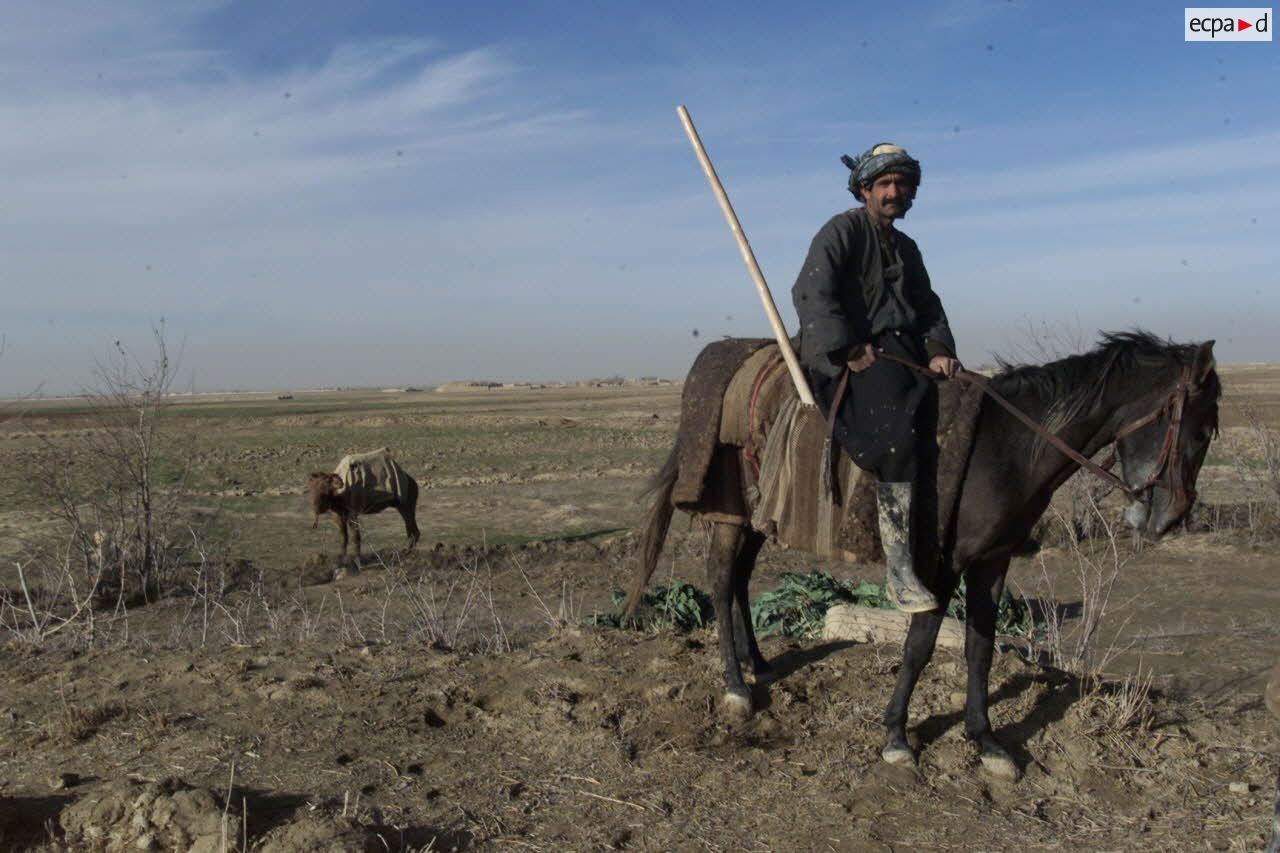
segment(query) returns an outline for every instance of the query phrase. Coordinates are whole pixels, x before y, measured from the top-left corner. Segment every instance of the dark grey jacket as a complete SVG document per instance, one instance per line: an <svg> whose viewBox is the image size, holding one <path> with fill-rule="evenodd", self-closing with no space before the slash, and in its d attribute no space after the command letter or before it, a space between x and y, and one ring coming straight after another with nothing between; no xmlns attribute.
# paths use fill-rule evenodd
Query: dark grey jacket
<svg viewBox="0 0 1280 853"><path fill-rule="evenodd" d="M832 217L815 236L791 294L801 325L800 360L810 368L831 377L838 374L848 348L873 341L886 330L908 333L921 339L929 356L944 355L955 357L955 345L941 301L933 291L918 248L912 239L898 231L892 263L885 265L876 231L864 208L855 208Z"/></svg>

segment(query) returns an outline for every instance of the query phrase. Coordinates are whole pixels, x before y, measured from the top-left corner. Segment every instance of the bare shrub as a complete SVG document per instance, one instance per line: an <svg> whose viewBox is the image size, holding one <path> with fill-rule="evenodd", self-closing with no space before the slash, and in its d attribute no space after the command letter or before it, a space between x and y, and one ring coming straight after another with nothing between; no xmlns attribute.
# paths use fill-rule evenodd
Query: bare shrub
<svg viewBox="0 0 1280 853"><path fill-rule="evenodd" d="M1108 677L1107 670L1133 645L1124 638L1132 601L1113 601L1114 587L1132 554L1121 546L1121 533L1093 496L1085 495L1082 505L1091 515L1089 523L1095 532L1085 538L1074 534L1077 521L1060 508L1050 508L1051 519L1063 529L1067 572L1052 573L1043 552L1039 556L1043 597L1038 603L1037 629L1033 633L1033 649L1041 660L1078 678L1080 701L1073 710L1088 735L1103 735L1125 748L1124 733L1150 731L1156 718L1152 693L1153 673L1139 665L1136 671L1120 680ZM1112 624L1118 614L1124 614L1118 625ZM1064 595L1079 601L1063 602Z"/></svg>
<svg viewBox="0 0 1280 853"><path fill-rule="evenodd" d="M0 590L0 629L19 642L39 645L66 631L65 636L77 635L77 639L93 642L100 621L94 609L100 587L100 572L82 572L76 564L73 554L76 545L73 541L58 551L50 549L35 549L14 563L17 585L15 590Z"/></svg>
<svg viewBox="0 0 1280 853"><path fill-rule="evenodd" d="M1155 711L1152 699L1153 671L1140 668L1136 672L1128 675L1122 680L1099 682L1075 711L1084 723L1083 735L1103 734L1112 735L1125 732L1149 732L1155 721Z"/></svg>
<svg viewBox="0 0 1280 853"><path fill-rule="evenodd" d="M256 620L269 624L274 612L265 595L263 573L246 560L220 560L212 557L197 532L191 529L189 553L192 557L185 577L190 596L185 613L174 627L170 642L175 645L188 641L203 647L209 643L211 634L233 644L247 644L255 611L261 611Z"/></svg>
<svg viewBox="0 0 1280 853"><path fill-rule="evenodd" d="M554 613L543 597L537 590L519 558L513 555L509 558L521 576L551 629L555 631L569 627L583 624L583 603L581 598L575 598L573 589L566 580L562 580L557 607Z"/></svg>
<svg viewBox="0 0 1280 853"><path fill-rule="evenodd" d="M83 390L85 408L75 415L75 430L33 432L41 446L25 476L37 495L53 513L83 567L84 579L93 581L99 607L114 598L150 600L169 591L187 554L192 520L186 490L191 456L190 433L173 429L166 417L178 372L178 359L170 355L163 323L152 327L152 353L145 358L118 340L95 366L91 384Z"/></svg>
<svg viewBox="0 0 1280 853"><path fill-rule="evenodd" d="M1031 537L1042 545L1059 545L1068 546L1097 538L1105 538L1109 535L1103 518L1096 509L1114 488L1088 471L1081 469L1071 476L1054 494L1051 511L1036 524ZM1094 458L1094 462L1102 462L1100 458Z"/></svg>
<svg viewBox="0 0 1280 853"><path fill-rule="evenodd" d="M1258 412L1249 405L1234 404L1245 425L1244 429L1232 440L1220 442L1220 446L1231 462L1231 467L1245 495L1246 525L1253 535L1273 535L1280 530L1280 432L1266 423Z"/></svg>
<svg viewBox="0 0 1280 853"><path fill-rule="evenodd" d="M268 586L261 572L251 566L205 560L194 571L191 596L179 624L171 628L167 641L172 644L253 646L265 642L306 643L329 637L356 647L376 643L423 642L442 649L501 654L513 648L493 590L493 572L485 557L470 557L448 570L444 580L440 573L410 574L399 556L376 555L385 580L380 607L371 609L353 607L348 595L339 586L310 593L304 589L287 590Z"/></svg>
<svg viewBox="0 0 1280 853"><path fill-rule="evenodd" d="M493 590L493 571L488 559L482 556L473 556L462 560L453 576L446 582L439 581L432 573L423 573L412 578L398 561L383 564L388 576L379 630L382 642L400 638L451 650L461 649L494 653L511 651L512 644L498 610ZM402 609L408 611L406 616L397 616Z"/></svg>
<svg viewBox="0 0 1280 853"><path fill-rule="evenodd" d="M1085 503L1100 534L1082 539L1074 535L1074 520L1058 507L1051 507L1050 512L1057 524L1068 529L1064 545L1071 581L1071 594L1079 596L1078 613L1065 606L1059 594L1060 583L1050 570L1043 553L1039 557L1043 587L1046 594L1041 607L1039 649L1055 667L1079 676L1085 689L1091 689L1102 681L1105 668L1126 648L1118 641L1124 625L1112 632L1114 639L1104 644L1101 628L1113 610L1112 594L1114 586L1130 557L1120 546L1115 521L1108 518L1096 500L1086 494Z"/></svg>

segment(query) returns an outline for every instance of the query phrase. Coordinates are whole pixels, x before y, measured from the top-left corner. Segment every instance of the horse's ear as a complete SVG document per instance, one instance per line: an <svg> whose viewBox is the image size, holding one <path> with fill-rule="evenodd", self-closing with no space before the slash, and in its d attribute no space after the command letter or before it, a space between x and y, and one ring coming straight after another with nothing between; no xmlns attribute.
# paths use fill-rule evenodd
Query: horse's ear
<svg viewBox="0 0 1280 853"><path fill-rule="evenodd" d="M341 494L344 488L345 484L341 476L337 474L329 474L330 492L333 496L337 496Z"/></svg>
<svg viewBox="0 0 1280 853"><path fill-rule="evenodd" d="M1214 368L1216 363L1212 352L1215 341L1210 339L1199 346L1193 360L1191 372L1191 379L1193 387L1200 385Z"/></svg>

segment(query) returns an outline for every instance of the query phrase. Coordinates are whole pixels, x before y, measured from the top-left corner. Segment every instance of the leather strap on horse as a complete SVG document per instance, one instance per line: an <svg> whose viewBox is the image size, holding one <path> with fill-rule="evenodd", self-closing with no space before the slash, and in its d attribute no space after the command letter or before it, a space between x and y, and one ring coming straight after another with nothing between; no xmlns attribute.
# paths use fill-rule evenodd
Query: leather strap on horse
<svg viewBox="0 0 1280 853"><path fill-rule="evenodd" d="M986 377L963 368L955 377L976 386L1021 422L1073 461L1132 497L1148 488L1158 476L1159 468L1144 486L1135 490L1106 468L1095 463L1068 445L1064 441L1027 415L992 388ZM940 378L937 373L907 360L877 349L877 356L900 364L916 372L934 379ZM1166 405L1117 434L1117 439L1157 419L1165 411ZM1176 430L1172 428L1166 436L1161 460L1170 450L1170 436L1176 436ZM1179 392L1176 406L1179 425L1181 410L1180 401L1186 397ZM1179 383L1179 391L1184 391L1185 379Z"/></svg>
<svg viewBox="0 0 1280 853"><path fill-rule="evenodd" d="M1170 419L1170 425L1166 430L1156 462L1143 485L1129 492L1133 494L1143 491L1155 484L1166 467L1169 473L1170 489L1175 503L1189 502L1195 498L1195 491L1184 486L1180 473L1182 461L1176 449L1181 429L1185 407L1192 383L1192 364L1185 368L1176 388L1161 407L1118 431L1115 441L1153 422L1166 413ZM1106 464L1113 464L1116 455L1114 449Z"/></svg>
<svg viewBox="0 0 1280 853"><path fill-rule="evenodd" d="M837 491L838 485L838 455L835 450L834 429L838 413L848 389L849 369L846 365L842 370L829 408L820 467L821 487L832 499L833 503L840 504L840 499Z"/></svg>
<svg viewBox="0 0 1280 853"><path fill-rule="evenodd" d="M1043 438L1062 453L1092 473L1128 494L1133 494L1133 490L1120 478L1104 467L1095 463L1068 445L1061 439L1025 414L992 388L987 377L963 369L956 377L978 387L1016 418Z"/></svg>

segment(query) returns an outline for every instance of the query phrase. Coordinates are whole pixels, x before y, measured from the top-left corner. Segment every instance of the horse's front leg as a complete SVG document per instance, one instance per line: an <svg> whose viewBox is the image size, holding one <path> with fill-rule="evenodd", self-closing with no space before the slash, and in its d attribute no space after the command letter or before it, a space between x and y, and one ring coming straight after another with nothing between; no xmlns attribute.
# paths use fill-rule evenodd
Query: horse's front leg
<svg viewBox="0 0 1280 853"><path fill-rule="evenodd" d="M954 590L956 582L951 572L943 569L937 582L930 587L942 604L939 609L912 614L896 685L885 712L884 721L887 731L887 740L881 757L890 764L914 764L916 757L907 739L906 728L910 698L921 674L931 658L947 604Z"/></svg>
<svg viewBox="0 0 1280 853"><path fill-rule="evenodd" d="M332 515L341 537L341 543L340 562L345 562L347 556L349 540L348 523L348 517L344 512L334 511Z"/></svg>
<svg viewBox="0 0 1280 853"><path fill-rule="evenodd" d="M766 538L763 533L747 528L733 567L734 597L734 629L736 653L739 661L747 660L758 684L766 682L773 677L774 671L759 649L751 619L749 595L749 584L759 552Z"/></svg>
<svg viewBox="0 0 1280 853"><path fill-rule="evenodd" d="M707 562L708 581L712 588L712 595L717 621L718 645L726 691L722 701L726 709L732 715L749 716L752 710L751 695L742 675L735 645L734 616L734 570L744 529L733 523L713 523Z"/></svg>
<svg viewBox="0 0 1280 853"><path fill-rule="evenodd" d="M994 649L997 608L1003 593L1009 558L1005 557L974 565L966 575L966 639L967 689L965 713L965 734L977 746L984 769L999 777L1015 780L1021 775L1018 765L994 736L988 716L989 692L989 678Z"/></svg>

